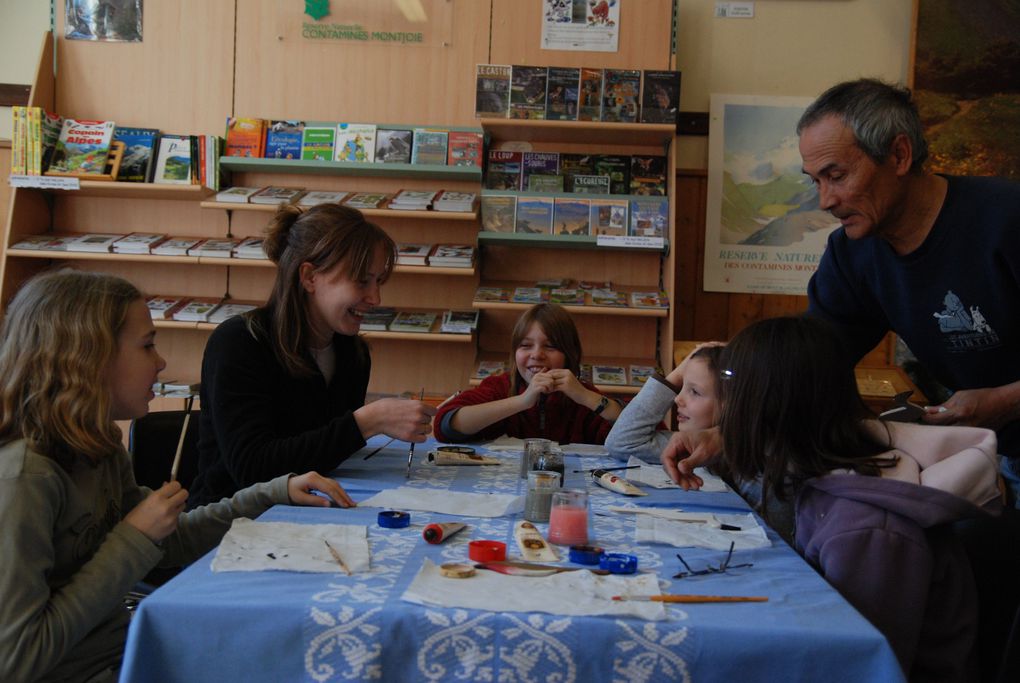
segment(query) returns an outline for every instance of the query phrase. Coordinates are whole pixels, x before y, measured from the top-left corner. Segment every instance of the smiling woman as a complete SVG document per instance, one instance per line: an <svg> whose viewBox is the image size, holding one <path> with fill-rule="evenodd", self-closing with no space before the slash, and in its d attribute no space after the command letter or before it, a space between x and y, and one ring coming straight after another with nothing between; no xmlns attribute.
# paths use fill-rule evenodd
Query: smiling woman
<svg viewBox="0 0 1020 683"><path fill-rule="evenodd" d="M267 255L278 267L273 289L267 305L221 324L210 338L203 358L198 472L189 506L217 500L243 487L287 472L311 469L327 474L376 433L408 441L424 441L428 430L421 430L435 410L418 400L384 399L364 405L371 365L368 348L358 335L364 313L381 302L380 289L392 272L396 249L391 237L356 210L336 204L322 204L306 210L289 204L280 208L268 226L264 243Z"/></svg>

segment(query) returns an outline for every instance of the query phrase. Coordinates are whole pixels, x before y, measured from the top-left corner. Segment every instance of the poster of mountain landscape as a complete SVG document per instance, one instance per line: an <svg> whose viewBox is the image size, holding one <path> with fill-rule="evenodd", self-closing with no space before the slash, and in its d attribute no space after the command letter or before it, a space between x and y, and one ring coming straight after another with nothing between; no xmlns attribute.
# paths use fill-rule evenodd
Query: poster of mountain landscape
<svg viewBox="0 0 1020 683"><path fill-rule="evenodd" d="M829 234L839 223L827 212L819 209L817 193L809 178L802 171L795 125L812 98L712 94L711 99L704 277L705 291L805 295L808 281L816 269Z"/></svg>
<svg viewBox="0 0 1020 683"><path fill-rule="evenodd" d="M1020 127L1020 0L916 0L913 86L929 143L932 171L962 175L998 175L1020 181L1020 136L1015 133Z"/></svg>

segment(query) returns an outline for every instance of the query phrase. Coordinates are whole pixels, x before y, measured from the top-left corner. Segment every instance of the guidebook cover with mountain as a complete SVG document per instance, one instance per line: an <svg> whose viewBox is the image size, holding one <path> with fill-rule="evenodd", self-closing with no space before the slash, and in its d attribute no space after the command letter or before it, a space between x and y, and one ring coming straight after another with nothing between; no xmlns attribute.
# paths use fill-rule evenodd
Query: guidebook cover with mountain
<svg viewBox="0 0 1020 683"><path fill-rule="evenodd" d="M63 174L104 174L115 127L115 123L110 121L79 120L68 118L64 120L49 168L49 172Z"/></svg>

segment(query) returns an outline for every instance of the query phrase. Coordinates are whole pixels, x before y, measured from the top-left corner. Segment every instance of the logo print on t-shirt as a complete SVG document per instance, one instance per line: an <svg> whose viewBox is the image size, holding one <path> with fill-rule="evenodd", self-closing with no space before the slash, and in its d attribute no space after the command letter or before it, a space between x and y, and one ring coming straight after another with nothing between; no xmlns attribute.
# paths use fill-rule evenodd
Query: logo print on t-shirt
<svg viewBox="0 0 1020 683"><path fill-rule="evenodd" d="M948 352L962 352L999 346L999 338L977 306L966 307L960 297L950 290L943 299L943 309L932 314L938 323L940 331L945 335L944 339Z"/></svg>

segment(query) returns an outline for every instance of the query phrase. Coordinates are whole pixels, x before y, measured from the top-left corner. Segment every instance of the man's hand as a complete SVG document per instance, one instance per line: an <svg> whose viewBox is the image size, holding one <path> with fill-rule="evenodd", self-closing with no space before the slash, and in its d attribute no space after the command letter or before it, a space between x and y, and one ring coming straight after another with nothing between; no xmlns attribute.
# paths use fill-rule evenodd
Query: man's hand
<svg viewBox="0 0 1020 683"><path fill-rule="evenodd" d="M936 425L962 425L997 429L1009 422L1018 418L1019 407L1018 401L1010 399L1010 395L1016 393L1013 384L1002 387L965 390L958 391L940 406L931 406L925 409L927 413L921 418L924 423Z"/></svg>
<svg viewBox="0 0 1020 683"><path fill-rule="evenodd" d="M660 460L669 477L685 490L698 489L703 485L703 480L694 473L694 469L708 463L722 451L722 439L717 427L704 430L675 432L666 447L660 455Z"/></svg>

